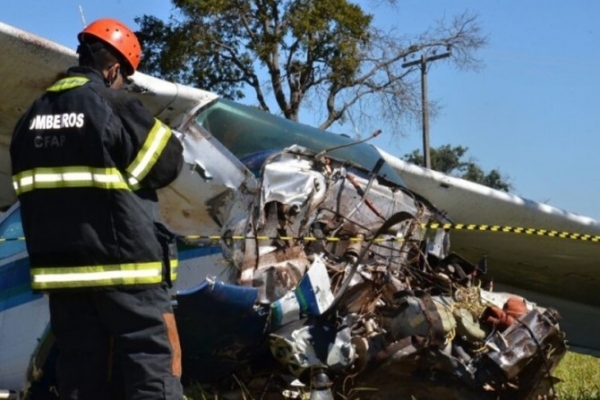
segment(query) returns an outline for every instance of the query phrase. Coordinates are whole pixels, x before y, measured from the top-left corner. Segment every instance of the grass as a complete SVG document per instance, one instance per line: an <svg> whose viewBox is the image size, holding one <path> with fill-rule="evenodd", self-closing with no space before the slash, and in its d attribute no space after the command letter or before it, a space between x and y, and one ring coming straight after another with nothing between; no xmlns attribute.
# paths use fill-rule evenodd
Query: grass
<svg viewBox="0 0 600 400"><path fill-rule="evenodd" d="M563 400L600 400L600 358L571 352L567 353L553 374L562 381L555 386L558 393L558 399ZM224 397L212 395L203 391L200 386L194 385L186 389L187 398L195 400L222 400ZM241 385L240 396L237 398L249 400L253 398L248 393L246 388Z"/></svg>
<svg viewBox="0 0 600 400"><path fill-rule="evenodd" d="M556 385L556 389L561 400L600 400L600 358L591 356L568 352L554 372L555 376L562 380Z"/></svg>

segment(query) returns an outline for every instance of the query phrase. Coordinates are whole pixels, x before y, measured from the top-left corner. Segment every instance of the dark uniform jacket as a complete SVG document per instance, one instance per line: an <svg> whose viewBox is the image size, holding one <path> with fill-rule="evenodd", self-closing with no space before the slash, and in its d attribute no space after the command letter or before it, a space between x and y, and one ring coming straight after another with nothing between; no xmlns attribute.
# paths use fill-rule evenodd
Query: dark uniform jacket
<svg viewBox="0 0 600 400"><path fill-rule="evenodd" d="M182 145L167 126L152 116L139 101L125 92L107 88L100 73L88 68L74 67L69 70L67 77L57 82L22 116L15 129L10 148L14 187L21 203L23 227L30 259L33 290L49 291L78 288L103 288L160 284L163 280L172 278L164 245L159 239L157 198L155 190L171 183L177 176L182 166Z"/></svg>

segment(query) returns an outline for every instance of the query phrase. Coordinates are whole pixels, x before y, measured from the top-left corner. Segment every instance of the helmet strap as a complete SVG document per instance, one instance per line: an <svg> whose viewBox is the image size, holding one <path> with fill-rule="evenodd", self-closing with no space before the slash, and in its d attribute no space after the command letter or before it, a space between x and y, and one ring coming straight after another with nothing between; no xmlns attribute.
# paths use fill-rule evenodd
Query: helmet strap
<svg viewBox="0 0 600 400"><path fill-rule="evenodd" d="M106 87L110 88L117 79L118 75L116 75L112 78L105 76L102 72L103 68L102 65L105 61L100 59L98 53L103 50L106 50L104 45L100 42L90 44L86 42L81 42L77 49L77 53L79 54L83 51L92 59L95 69L99 69L103 76L103 80Z"/></svg>
<svg viewBox="0 0 600 400"><path fill-rule="evenodd" d="M111 79L111 75L110 70L117 64L112 64L114 65L110 67L108 71L107 77L104 78L105 85L110 88L114 83L117 79L119 74L120 74L120 67L115 68L117 69L116 73L115 73Z"/></svg>

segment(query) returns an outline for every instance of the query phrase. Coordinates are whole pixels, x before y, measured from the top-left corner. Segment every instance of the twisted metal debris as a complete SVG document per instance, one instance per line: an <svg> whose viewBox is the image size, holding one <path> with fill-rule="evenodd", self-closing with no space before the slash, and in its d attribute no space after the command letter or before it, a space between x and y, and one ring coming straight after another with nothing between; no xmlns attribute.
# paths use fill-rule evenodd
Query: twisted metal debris
<svg viewBox="0 0 600 400"><path fill-rule="evenodd" d="M451 252L449 232L443 229L427 230L428 224L449 222L407 189L393 184L378 175L378 166L371 172L295 146L267 158L261 172L259 189L245 215L231 215L223 221L223 237L242 237L246 240L222 240L223 252L234 271L235 284L258 290L254 311L264 316L264 345L277 364L256 366L251 356L246 365L252 370L245 377L244 386L253 387L260 382L262 397L269 393L292 398L310 392L313 399L346 396L358 387L369 387L359 398L396 399L404 392L422 398L435 397L432 387L446 388L445 398L493 397L516 398L551 392L552 372L566 351L564 336L558 325L557 311L542 308L517 296L492 292L492 280L485 276L485 259L475 264ZM325 240L331 237L347 238L339 241ZM304 236L316 239L304 242ZM419 388L418 381L429 387ZM408 388L403 381L412 380Z"/></svg>

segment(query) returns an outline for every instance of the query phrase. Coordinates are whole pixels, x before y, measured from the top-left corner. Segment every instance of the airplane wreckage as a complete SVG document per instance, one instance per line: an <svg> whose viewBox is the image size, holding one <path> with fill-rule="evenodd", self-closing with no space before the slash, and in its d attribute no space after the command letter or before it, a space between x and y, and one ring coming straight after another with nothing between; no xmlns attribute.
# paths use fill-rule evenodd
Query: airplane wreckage
<svg viewBox="0 0 600 400"><path fill-rule="evenodd" d="M359 398L363 399L432 398L530 398L553 393L553 372L568 348L561 316L569 328L598 313L597 302L565 280L559 287L547 282L569 265L582 275L597 274L587 257L598 256L597 244L571 240L549 264L547 276L512 259L519 255L531 265L565 240L538 234L533 238L505 233L452 231L457 222L508 225L522 219L541 229L600 234L600 223L522 199L406 164L370 145L302 125L222 99L217 95L137 73L128 89L176 131L184 146L185 166L176 182L159 192L163 220L179 235L179 277L172 297L183 352L183 380L221 398ZM73 51L0 22L0 47L6 56L0 69L2 92L15 94L2 112L0 131L0 206L10 207L0 218L0 358L0 388L10 389L6 396L51 399L57 350L48 329L47 299L30 291L27 258L20 225L19 207L11 187L7 148L14 123L24 108L52 82L55 75L76 62ZM598 350L600 344L573 328L579 347ZM521 288L510 292L493 290L497 282ZM522 293L558 301L538 305ZM457 189L443 197L435 191L450 185ZM578 314L569 320L573 309L590 311Z"/></svg>

